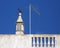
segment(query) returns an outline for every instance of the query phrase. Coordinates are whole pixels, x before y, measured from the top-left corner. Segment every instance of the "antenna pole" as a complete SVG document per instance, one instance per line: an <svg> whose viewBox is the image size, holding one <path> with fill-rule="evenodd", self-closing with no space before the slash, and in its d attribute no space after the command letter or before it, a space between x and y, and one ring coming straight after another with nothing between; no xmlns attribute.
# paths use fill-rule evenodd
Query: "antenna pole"
<svg viewBox="0 0 60 48"><path fill-rule="evenodd" d="M32 17L31 13L32 15L31 11L32 9L39 15L40 15L40 11L39 13L35 8L36 7L33 7L30 3L29 8L29 34L31 34L31 15Z"/></svg>
<svg viewBox="0 0 60 48"><path fill-rule="evenodd" d="M29 32L31 35L31 3L29 6Z"/></svg>

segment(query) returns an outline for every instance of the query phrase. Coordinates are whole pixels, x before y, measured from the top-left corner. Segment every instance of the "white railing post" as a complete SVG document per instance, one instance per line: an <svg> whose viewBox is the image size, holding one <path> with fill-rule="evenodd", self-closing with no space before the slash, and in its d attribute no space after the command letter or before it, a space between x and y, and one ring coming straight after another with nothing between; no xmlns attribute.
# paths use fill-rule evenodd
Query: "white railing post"
<svg viewBox="0 0 60 48"><path fill-rule="evenodd" d="M39 47L39 38L37 36L37 47Z"/></svg>
<svg viewBox="0 0 60 48"><path fill-rule="evenodd" d="M35 37L33 37L33 47L35 47Z"/></svg>
<svg viewBox="0 0 60 48"><path fill-rule="evenodd" d="M54 40L52 36L52 47L54 47Z"/></svg>
<svg viewBox="0 0 60 48"><path fill-rule="evenodd" d="M44 47L46 48L46 37L44 37Z"/></svg>
<svg viewBox="0 0 60 48"><path fill-rule="evenodd" d="M42 48L42 36L40 39L40 44Z"/></svg>
<svg viewBox="0 0 60 48"><path fill-rule="evenodd" d="M50 47L50 37L48 37L48 47Z"/></svg>

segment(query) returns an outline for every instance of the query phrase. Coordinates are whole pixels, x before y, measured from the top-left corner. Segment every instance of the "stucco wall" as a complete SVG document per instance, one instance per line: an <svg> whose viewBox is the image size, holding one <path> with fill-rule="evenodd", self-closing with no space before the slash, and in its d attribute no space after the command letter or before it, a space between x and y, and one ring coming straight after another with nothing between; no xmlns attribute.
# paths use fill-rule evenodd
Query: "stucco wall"
<svg viewBox="0 0 60 48"><path fill-rule="evenodd" d="M21 35L0 35L0 48L29 48L30 44L31 46L30 37L29 36Z"/></svg>
<svg viewBox="0 0 60 48"><path fill-rule="evenodd" d="M35 34L36 35L30 34L32 35L27 34L23 35L17 35L13 34L15 35L0 35L0 48L32 48L32 37L55 37L56 39L56 43L54 48L60 48L60 35L45 35L39 34L41 35ZM46 48L45 46L44 48ZM49 46L48 48L50 48ZM36 48L37 48L37 47L36 46Z"/></svg>

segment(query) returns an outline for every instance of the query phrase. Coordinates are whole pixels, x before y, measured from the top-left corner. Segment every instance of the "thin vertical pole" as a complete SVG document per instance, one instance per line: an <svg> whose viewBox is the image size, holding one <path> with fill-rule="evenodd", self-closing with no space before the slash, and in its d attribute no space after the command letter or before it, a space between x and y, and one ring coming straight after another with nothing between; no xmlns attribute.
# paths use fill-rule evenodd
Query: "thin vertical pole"
<svg viewBox="0 0 60 48"><path fill-rule="evenodd" d="M31 3L29 6L29 32L31 35Z"/></svg>

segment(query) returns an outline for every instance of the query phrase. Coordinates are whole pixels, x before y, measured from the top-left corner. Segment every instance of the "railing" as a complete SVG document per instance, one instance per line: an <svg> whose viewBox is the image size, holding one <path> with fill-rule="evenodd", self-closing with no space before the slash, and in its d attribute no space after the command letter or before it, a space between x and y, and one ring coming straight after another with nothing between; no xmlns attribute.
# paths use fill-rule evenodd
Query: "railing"
<svg viewBox="0 0 60 48"><path fill-rule="evenodd" d="M42 36L44 37L37 36L39 37L33 36L32 39L32 47L55 47L55 41L56 43L55 38L55 36L47 37L49 36Z"/></svg>

